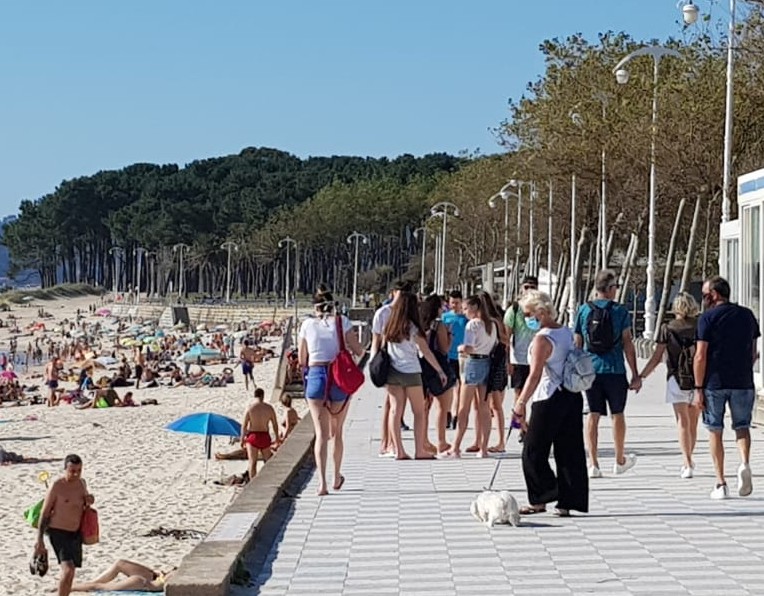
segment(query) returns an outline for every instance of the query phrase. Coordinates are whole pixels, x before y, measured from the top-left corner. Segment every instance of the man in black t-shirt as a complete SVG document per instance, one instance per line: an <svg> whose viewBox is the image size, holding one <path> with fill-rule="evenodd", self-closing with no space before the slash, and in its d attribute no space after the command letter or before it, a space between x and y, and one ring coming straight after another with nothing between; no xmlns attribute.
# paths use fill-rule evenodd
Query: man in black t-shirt
<svg viewBox="0 0 764 596"><path fill-rule="evenodd" d="M698 321L696 352L694 362L695 393L694 404L703 410L703 423L709 431L709 445L716 473L716 484L710 495L712 499L725 499L729 497L724 471L724 452L722 436L726 406L729 405L732 423L741 457L741 463L738 469L738 495L747 497L752 491L752 475L749 463L750 447L750 427L755 398L755 388L753 380L753 365L758 358L757 339L760 335L759 325L750 309L729 302L730 286L725 279L715 275L703 284L703 300L706 310Z"/></svg>

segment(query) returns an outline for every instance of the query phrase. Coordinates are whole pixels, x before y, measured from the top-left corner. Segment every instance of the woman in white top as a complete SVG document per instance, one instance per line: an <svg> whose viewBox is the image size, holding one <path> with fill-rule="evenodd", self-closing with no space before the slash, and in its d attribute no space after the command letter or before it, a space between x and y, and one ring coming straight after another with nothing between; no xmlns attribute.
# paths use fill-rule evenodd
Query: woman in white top
<svg viewBox="0 0 764 596"><path fill-rule="evenodd" d="M514 406L513 417L526 431L523 444L522 463L530 505L521 508L521 513L526 515L545 512L547 503L557 501L556 516L569 517L571 510L588 512L588 480L583 432L583 399L580 393L571 393L563 387L564 369L567 355L575 347L571 330L558 324L554 304L548 295L535 289L525 293L518 303L530 328L537 325L541 328L532 341L529 351L530 374ZM549 464L550 450L553 446L557 477ZM530 400L533 409L530 423L526 423L526 405Z"/></svg>
<svg viewBox="0 0 764 596"><path fill-rule="evenodd" d="M433 455L426 450L426 420L424 395L419 357L420 353L438 373L442 382L446 383L446 377L439 364L429 348L419 318L416 295L409 293L402 293L393 303L389 319L384 327L383 342L390 357L391 368L386 385L390 407L389 433L395 449L397 460L411 459L404 450L401 433L401 423L406 400L410 402L414 417L415 459L432 459Z"/></svg>
<svg viewBox="0 0 764 596"><path fill-rule="evenodd" d="M338 387L330 385L327 392L327 385L329 366L339 353L339 342L336 317L340 317L346 345L352 353L359 357L364 354L364 350L358 341L349 320L345 316L333 314L334 304L332 296L327 293L319 293L314 300L315 316L304 320L300 328L298 356L299 363L307 372L305 379L305 397L311 413L315 430L314 454L319 476L318 495L327 495L326 468L329 437L333 438L334 479L333 488L338 491L344 482L344 477L340 474L344 449L343 430L349 396L340 391Z"/></svg>
<svg viewBox="0 0 764 596"><path fill-rule="evenodd" d="M466 432L471 405L475 404L477 413L476 420L476 437L479 450L476 457L488 457L487 445L491 426L491 414L486 392L490 369L490 355L498 340L498 324L492 320L479 296L470 296L465 303L465 313L468 319L465 331L464 344L458 347L459 354L468 356L460 389L457 419L458 425L455 440L450 450L439 457L446 458L459 458L461 454L461 444Z"/></svg>

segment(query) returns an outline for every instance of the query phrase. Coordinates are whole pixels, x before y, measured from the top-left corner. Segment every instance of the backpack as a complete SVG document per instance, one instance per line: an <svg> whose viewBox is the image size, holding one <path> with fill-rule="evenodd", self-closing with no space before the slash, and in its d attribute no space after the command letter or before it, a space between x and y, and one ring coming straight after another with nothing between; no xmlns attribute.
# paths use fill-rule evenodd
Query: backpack
<svg viewBox="0 0 764 596"><path fill-rule="evenodd" d="M681 337L678 333L668 328L668 338L672 339L679 349L674 376L681 390L691 390L695 387L693 364L696 344L694 339L685 338Z"/></svg>
<svg viewBox="0 0 764 596"><path fill-rule="evenodd" d="M594 360L592 355L579 348L575 347L568 352L564 365L563 374L563 387L573 393L578 393L590 389L595 379L596 374L594 370Z"/></svg>
<svg viewBox="0 0 764 596"><path fill-rule="evenodd" d="M614 304L611 300L606 306L600 307L593 302L588 302L590 310L586 323L587 337L587 351L599 355L603 355L610 352L614 349L616 342L612 317L612 308Z"/></svg>

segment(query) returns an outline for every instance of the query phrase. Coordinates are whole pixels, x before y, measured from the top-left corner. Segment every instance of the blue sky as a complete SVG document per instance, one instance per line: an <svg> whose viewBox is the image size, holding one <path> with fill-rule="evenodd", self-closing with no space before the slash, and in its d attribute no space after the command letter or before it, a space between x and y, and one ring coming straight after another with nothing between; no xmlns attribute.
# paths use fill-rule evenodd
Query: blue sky
<svg viewBox="0 0 764 596"><path fill-rule="evenodd" d="M664 38L680 31L675 0L327 0L123 0L21 1L0 2L0 215L15 213L20 200L48 193L64 179L139 162L184 164L197 158L234 153L247 146L271 146L302 156L340 154L379 156L479 149L488 154L499 150L489 130L507 115L507 99L520 97L527 83L542 74L543 62L538 47L542 40L581 32L592 40L603 30L625 30L638 39Z"/></svg>

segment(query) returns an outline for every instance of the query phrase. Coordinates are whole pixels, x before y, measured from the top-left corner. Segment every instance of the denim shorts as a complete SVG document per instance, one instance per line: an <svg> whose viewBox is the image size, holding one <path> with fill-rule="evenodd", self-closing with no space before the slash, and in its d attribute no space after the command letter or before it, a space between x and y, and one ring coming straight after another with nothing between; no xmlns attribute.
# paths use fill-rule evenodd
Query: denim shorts
<svg viewBox="0 0 764 596"><path fill-rule="evenodd" d="M702 414L704 426L711 431L722 431L724 427L724 419L727 403L729 405L732 422L732 429L737 430L747 429L751 426L753 408L755 403L755 389L706 389L704 393L705 397L705 408Z"/></svg>
<svg viewBox="0 0 764 596"><path fill-rule="evenodd" d="M327 397L326 392L326 386L328 375L328 366L311 366L308 370L305 386L305 395L306 399L319 399L323 400ZM344 393L336 386L332 385L329 392L328 399L333 402L340 402L346 400L348 396Z"/></svg>
<svg viewBox="0 0 764 596"><path fill-rule="evenodd" d="M464 369L463 383L467 385L487 385L490 369L490 358L471 358L467 359Z"/></svg>

